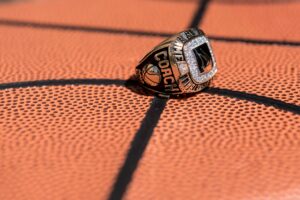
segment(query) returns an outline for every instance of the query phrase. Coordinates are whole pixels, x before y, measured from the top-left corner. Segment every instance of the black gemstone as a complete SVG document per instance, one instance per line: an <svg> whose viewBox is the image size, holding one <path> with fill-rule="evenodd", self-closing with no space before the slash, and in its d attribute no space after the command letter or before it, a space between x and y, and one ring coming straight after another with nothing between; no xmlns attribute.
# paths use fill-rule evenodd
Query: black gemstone
<svg viewBox="0 0 300 200"><path fill-rule="evenodd" d="M207 44L203 44L199 46L194 49L193 50L194 53L196 57L199 68L199 69L201 73L205 71L203 70L207 67L211 60L211 55Z"/></svg>

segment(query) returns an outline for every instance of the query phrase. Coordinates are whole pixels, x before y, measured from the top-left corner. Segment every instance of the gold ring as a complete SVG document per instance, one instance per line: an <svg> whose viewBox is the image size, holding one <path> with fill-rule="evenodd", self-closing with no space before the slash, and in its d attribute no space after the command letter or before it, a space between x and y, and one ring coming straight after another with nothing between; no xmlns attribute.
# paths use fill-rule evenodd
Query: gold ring
<svg viewBox="0 0 300 200"><path fill-rule="evenodd" d="M147 89L161 96L168 96L199 92L209 85L211 80L217 71L216 61L209 42L203 31L192 27L191 29L181 32L167 39L158 45L142 59L136 68L136 74L140 83Z"/></svg>

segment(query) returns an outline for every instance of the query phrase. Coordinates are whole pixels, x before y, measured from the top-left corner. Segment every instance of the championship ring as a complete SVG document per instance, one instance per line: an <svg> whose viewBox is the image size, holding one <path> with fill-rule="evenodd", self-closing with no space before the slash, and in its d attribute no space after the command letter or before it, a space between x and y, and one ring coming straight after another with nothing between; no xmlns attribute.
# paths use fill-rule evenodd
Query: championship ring
<svg viewBox="0 0 300 200"><path fill-rule="evenodd" d="M211 80L217 71L216 62L209 42L203 31L192 27L191 29L181 32L167 39L157 46L142 59L136 68L136 74L140 83L147 89L162 96L167 96L198 92L208 86Z"/></svg>

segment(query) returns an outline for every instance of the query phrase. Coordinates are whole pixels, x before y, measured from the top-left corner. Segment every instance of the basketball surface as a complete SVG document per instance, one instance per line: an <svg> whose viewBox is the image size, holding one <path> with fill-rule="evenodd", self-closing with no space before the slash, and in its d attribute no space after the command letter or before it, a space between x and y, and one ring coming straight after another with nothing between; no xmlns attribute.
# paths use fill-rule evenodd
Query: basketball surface
<svg viewBox="0 0 300 200"><path fill-rule="evenodd" d="M209 1L183 0L50 0L0 0L0 183L0 200L75 200L80 199L97 200L101 199L154 200L200 200L272 199L289 200L300 199L300 13L300 2L291 0L213 0ZM198 27L204 30L210 39L218 65L218 73L210 88L188 98L164 99L136 92L130 80L140 59L151 49L167 37L190 27Z"/></svg>

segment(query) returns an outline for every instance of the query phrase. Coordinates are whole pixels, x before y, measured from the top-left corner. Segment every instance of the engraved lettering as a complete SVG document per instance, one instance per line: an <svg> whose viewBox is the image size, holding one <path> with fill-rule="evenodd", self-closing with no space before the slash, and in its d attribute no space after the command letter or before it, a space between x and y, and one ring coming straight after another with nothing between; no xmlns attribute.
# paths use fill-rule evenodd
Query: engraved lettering
<svg viewBox="0 0 300 200"><path fill-rule="evenodd" d="M169 61L167 60L161 60L163 61L159 61L158 64L160 68L168 68L169 66Z"/></svg>
<svg viewBox="0 0 300 200"><path fill-rule="evenodd" d="M154 57L156 61L164 60L167 59L167 52L166 51L162 51L156 54L155 55ZM160 58L159 57L159 56L163 56L162 59Z"/></svg>
<svg viewBox="0 0 300 200"><path fill-rule="evenodd" d="M171 84L173 84L175 82L174 77L170 76L164 78L164 82L166 85Z"/></svg>
<svg viewBox="0 0 300 200"><path fill-rule="evenodd" d="M165 69L160 70L162 71L162 73L163 77L172 76L172 70L169 68Z"/></svg>

